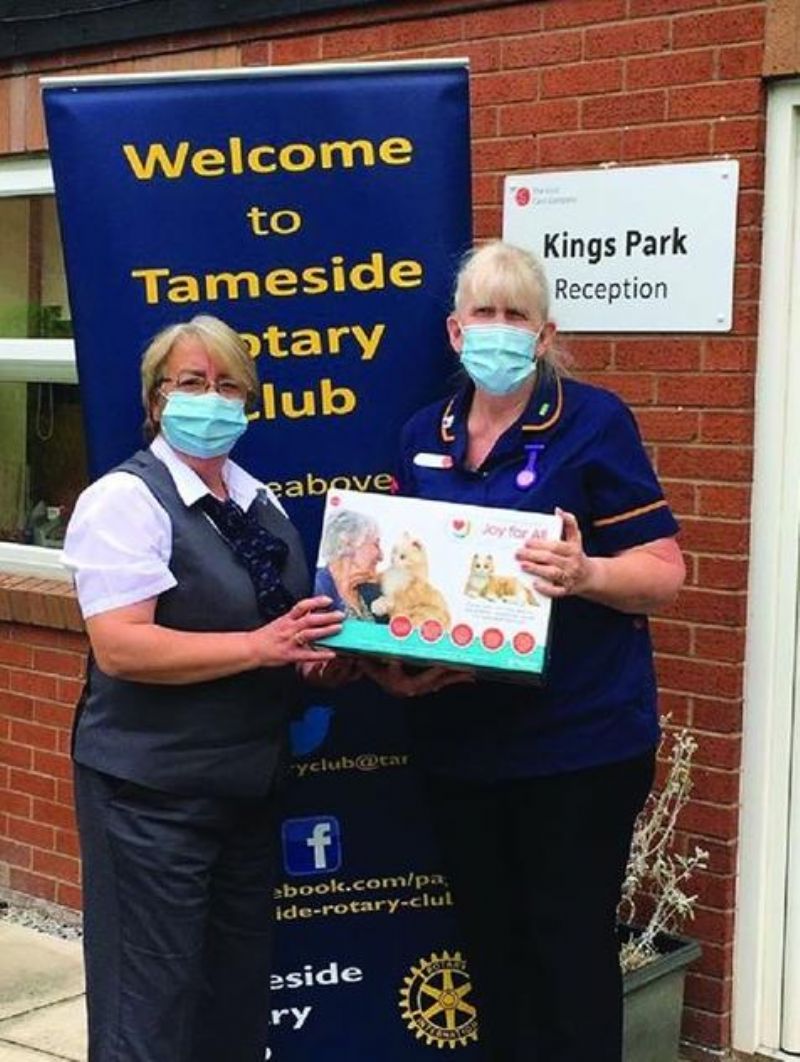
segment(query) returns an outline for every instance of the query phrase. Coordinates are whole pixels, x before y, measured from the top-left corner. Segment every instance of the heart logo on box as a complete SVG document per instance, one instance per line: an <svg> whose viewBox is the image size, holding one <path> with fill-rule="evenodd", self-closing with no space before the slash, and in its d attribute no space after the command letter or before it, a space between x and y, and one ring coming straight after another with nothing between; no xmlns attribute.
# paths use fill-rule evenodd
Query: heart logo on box
<svg viewBox="0 0 800 1062"><path fill-rule="evenodd" d="M453 518L450 522L450 530L454 537L463 538L467 536L470 531L470 522L463 518Z"/></svg>

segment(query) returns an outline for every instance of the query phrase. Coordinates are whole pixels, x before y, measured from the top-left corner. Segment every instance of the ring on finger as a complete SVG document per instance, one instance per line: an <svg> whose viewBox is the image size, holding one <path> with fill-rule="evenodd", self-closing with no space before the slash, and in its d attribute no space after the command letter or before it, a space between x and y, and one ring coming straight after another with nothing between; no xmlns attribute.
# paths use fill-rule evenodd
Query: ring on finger
<svg viewBox="0 0 800 1062"><path fill-rule="evenodd" d="M306 637L301 631L297 631L294 635L294 640L296 645L301 648L305 648L307 643Z"/></svg>

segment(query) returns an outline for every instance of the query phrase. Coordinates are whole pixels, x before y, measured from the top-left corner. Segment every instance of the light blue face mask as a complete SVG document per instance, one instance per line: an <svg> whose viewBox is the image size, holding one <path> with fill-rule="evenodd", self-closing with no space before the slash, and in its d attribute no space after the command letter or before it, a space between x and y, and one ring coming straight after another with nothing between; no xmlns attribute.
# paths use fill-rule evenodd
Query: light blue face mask
<svg viewBox="0 0 800 1062"><path fill-rule="evenodd" d="M218 457L227 454L247 428L248 421L244 411L244 404L241 400L223 398L215 390L199 395L188 395L175 390L168 395L161 417L160 425L167 442L176 450L200 458Z"/></svg>
<svg viewBox="0 0 800 1062"><path fill-rule="evenodd" d="M508 325L482 324L464 326L461 359L463 367L478 388L497 396L510 394L524 384L536 372L536 349L539 333Z"/></svg>

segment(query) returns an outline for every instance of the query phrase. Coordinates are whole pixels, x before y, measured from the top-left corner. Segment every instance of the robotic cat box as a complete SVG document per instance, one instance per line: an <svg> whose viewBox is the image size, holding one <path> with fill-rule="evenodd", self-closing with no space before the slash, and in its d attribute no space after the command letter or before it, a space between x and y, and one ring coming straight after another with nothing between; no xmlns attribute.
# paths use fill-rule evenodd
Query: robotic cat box
<svg viewBox="0 0 800 1062"><path fill-rule="evenodd" d="M553 515L341 490L328 493L314 592L329 595L348 614L341 632L323 643L343 652L402 658L409 663L434 664L493 671L493 677L540 683L546 666L551 600L535 592L532 577L523 573L513 554L529 537L560 538L562 520Z"/></svg>

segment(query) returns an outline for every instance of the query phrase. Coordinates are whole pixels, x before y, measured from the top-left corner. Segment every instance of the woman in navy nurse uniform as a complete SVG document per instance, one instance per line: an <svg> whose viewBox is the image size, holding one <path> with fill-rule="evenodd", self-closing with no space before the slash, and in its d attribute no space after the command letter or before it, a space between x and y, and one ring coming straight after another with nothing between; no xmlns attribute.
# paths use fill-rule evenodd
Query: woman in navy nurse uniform
<svg viewBox="0 0 800 1062"><path fill-rule="evenodd" d="M339 630L343 614L331 610L329 597L307 598L308 578L299 536L270 492L227 456L247 425L246 404L258 388L247 346L226 324L208 315L161 331L142 358L142 391L150 445L82 493L67 531L64 561L72 568L92 650L86 690L74 732L76 806L83 862L89 1062L263 1062L267 1037L277 790L287 744L288 716L299 700L295 669L330 685L348 671L311 642Z"/></svg>
<svg viewBox="0 0 800 1062"><path fill-rule="evenodd" d="M535 257L497 241L469 254L460 272L447 330L467 378L458 393L417 413L404 430L398 479L400 493L430 499L564 514L562 541L530 541L517 553L521 567L554 603L549 671L542 689L477 680L453 685L451 675L432 668L421 676L390 668L376 678L400 696L409 696L416 757L425 771L430 807L453 890L477 1001L483 1057L492 1062L621 1062L621 985L614 920L634 822L652 783L658 728L655 680L647 615L671 603L684 579L684 563L674 537L678 529L643 447L633 416L617 396L564 375L555 347L545 277Z"/></svg>

